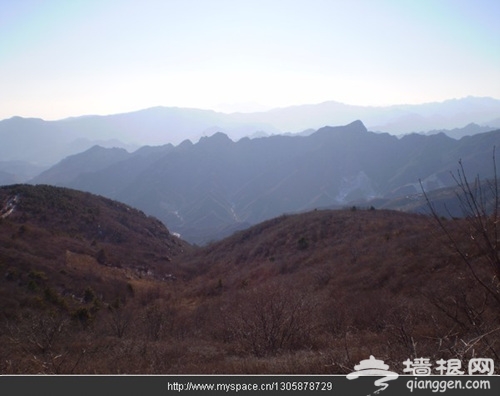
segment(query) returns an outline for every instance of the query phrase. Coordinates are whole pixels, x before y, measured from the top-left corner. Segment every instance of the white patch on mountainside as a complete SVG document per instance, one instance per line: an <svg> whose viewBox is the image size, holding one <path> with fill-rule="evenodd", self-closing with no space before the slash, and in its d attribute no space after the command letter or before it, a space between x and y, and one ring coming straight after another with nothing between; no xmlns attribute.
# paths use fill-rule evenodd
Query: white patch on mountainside
<svg viewBox="0 0 500 396"><path fill-rule="evenodd" d="M352 200L357 199L371 199L376 198L377 194L374 189L371 181L364 171L359 171L356 175L350 176L342 177L341 183L339 188L339 192L336 197L336 201L339 203L346 203Z"/></svg>
<svg viewBox="0 0 500 396"><path fill-rule="evenodd" d="M449 184L444 183L438 174L433 174L422 180L422 184L424 188L426 191L431 190L447 187ZM420 192L420 185L418 185L418 189Z"/></svg>
<svg viewBox="0 0 500 396"><path fill-rule="evenodd" d="M12 214L16 207L17 202L18 204L19 199L18 195L15 195L7 200L0 210L0 218L5 218Z"/></svg>
<svg viewBox="0 0 500 396"><path fill-rule="evenodd" d="M176 211L171 212L182 222L184 222L184 221L183 217L178 213L180 212L176 210Z"/></svg>
<svg viewBox="0 0 500 396"><path fill-rule="evenodd" d="M239 217L234 208L235 208L235 204L233 203L232 202L230 209L231 214L234 221L239 222L241 221Z"/></svg>
<svg viewBox="0 0 500 396"><path fill-rule="evenodd" d="M437 175L439 174L432 174L426 178L421 181L422 185L420 185L420 182L410 183L406 184L391 192L390 196L401 196L414 194L418 194L422 193L422 186L425 191L430 191L450 186L446 183Z"/></svg>

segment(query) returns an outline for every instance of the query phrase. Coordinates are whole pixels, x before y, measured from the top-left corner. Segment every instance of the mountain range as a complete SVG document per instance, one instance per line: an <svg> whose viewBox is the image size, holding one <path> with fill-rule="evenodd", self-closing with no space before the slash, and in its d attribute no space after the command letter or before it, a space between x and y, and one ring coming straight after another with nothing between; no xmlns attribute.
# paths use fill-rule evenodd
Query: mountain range
<svg viewBox="0 0 500 396"><path fill-rule="evenodd" d="M283 214L328 207L340 208L355 204L391 207L392 200L422 193L419 180L427 191L454 185L454 181L450 174L462 160L470 174L488 178L493 176L492 158L494 146L500 146L500 130L467 136L457 140L440 133L430 135L410 134L399 138L390 134L369 132L360 120L344 126L322 128L307 136L275 136L234 141L221 132L202 138L196 143L186 140L176 146L170 144L154 147L144 147L131 153L119 148L108 149L96 146L82 153L68 157L30 181L34 184L49 184L87 191L126 203L160 219L173 231L191 243L202 244L221 238L237 230Z"/></svg>
<svg viewBox="0 0 500 396"><path fill-rule="evenodd" d="M440 102L417 105L399 105L382 107L354 106L332 101L311 105L295 106L251 113L222 113L209 110L169 107L156 107L127 113L102 116L92 115L76 117L53 121L39 119L15 117L0 121L0 183L5 184L11 181L24 182L67 156L81 152L97 144L104 147L120 147L132 151L145 145L178 144L187 139L195 142L204 136L209 136L216 132L223 132L235 141L246 136L252 137L288 133L295 134L329 125L343 125L360 118L370 130L399 135L415 132L461 128L473 122L490 130L500 128L500 99L469 97ZM467 133L478 133L470 129Z"/></svg>

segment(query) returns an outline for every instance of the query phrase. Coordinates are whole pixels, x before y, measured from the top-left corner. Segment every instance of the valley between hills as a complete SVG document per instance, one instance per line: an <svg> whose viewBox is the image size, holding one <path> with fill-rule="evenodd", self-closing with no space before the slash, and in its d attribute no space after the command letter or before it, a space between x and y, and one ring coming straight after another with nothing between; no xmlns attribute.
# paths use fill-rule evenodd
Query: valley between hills
<svg viewBox="0 0 500 396"><path fill-rule="evenodd" d="M456 171L459 160L463 160L469 176L480 175L484 180L494 177L491 162L494 147L500 147L500 129L455 139L441 133L430 135L411 134L401 137L369 131L360 120L346 125L320 128L306 136L286 136L280 135L234 141L221 132L201 139L196 143L186 140L178 145L146 146L130 153L123 149L95 146L81 153L67 157L29 181L30 184L46 184L86 191L125 203L159 219L172 231L191 244L202 245L227 237L234 232L286 213L298 213L315 209L341 209L354 205L390 209L400 209L424 212L426 204L422 199L422 188L429 192L455 185L449 171ZM460 212L455 210L452 216L460 216Z"/></svg>
<svg viewBox="0 0 500 396"><path fill-rule="evenodd" d="M200 248L173 236L160 221L136 209L101 196L66 188L43 185L14 185L0 188L0 217L1 372L5 374L255 374L269 373L344 374L367 355L374 354L400 373L405 359L424 356L435 360L457 358L466 363L472 356L491 357L497 362L500 349L498 279L483 247L472 240L467 219L441 219L460 250L456 250L431 216L390 210L351 207L343 210L313 210L301 214L283 214ZM458 252L466 252L471 261L465 263Z"/></svg>

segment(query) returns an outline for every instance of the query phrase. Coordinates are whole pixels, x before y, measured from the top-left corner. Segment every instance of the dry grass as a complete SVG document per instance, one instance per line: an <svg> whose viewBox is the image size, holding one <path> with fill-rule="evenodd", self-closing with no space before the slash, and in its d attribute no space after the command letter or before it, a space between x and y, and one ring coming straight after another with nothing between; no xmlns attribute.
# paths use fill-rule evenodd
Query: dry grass
<svg viewBox="0 0 500 396"><path fill-rule="evenodd" d="M138 228L123 234L137 242L97 241L97 246L82 233L71 236L55 222L45 226L36 219L9 217L0 222L0 298L2 310L0 340L1 373L139 373L143 374L176 373L249 373L345 373L372 353L400 371L406 358L425 357L433 359L460 358L465 364L472 356L491 357L498 363L500 350L499 307L482 291L427 217L388 211L347 210L343 211L316 211L273 219L203 248L173 255L164 264L164 273L158 259L172 246L150 245L151 268L143 250L134 251L143 237ZM460 242L475 258L478 270L487 272L481 257L465 237ZM105 246L109 260L116 265L99 263L98 251ZM453 233L460 231L461 220L449 222ZM174 273L176 278L164 278L165 273ZM149 267L158 273L148 276Z"/></svg>

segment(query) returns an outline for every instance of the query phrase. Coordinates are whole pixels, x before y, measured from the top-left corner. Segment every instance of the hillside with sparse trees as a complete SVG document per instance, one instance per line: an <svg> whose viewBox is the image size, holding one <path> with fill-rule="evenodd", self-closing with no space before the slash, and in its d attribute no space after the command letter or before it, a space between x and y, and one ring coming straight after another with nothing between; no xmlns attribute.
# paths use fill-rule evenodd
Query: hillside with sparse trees
<svg viewBox="0 0 500 396"><path fill-rule="evenodd" d="M5 374L22 373L152 374L183 373L347 373L359 361L372 353L401 372L404 359L424 356L433 359L459 358L465 364L472 356L491 357L499 364L500 338L498 299L481 285L431 216L355 207L344 210L320 210L274 218L202 248L193 247L173 236L156 220L122 204L83 192L46 186L15 186L0 188L2 208L0 224L1 372ZM465 232L467 219L442 220L462 252L467 252L475 271L498 294L498 282L485 254Z"/></svg>

